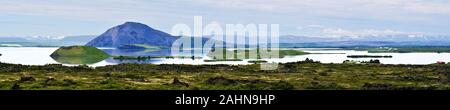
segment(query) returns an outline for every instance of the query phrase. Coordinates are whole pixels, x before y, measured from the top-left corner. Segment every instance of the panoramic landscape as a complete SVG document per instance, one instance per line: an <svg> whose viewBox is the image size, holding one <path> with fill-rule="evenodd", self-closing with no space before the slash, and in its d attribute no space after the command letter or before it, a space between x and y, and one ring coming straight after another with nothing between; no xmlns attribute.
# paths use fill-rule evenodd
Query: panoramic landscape
<svg viewBox="0 0 450 110"><path fill-rule="evenodd" d="M101 2L108 5L95 5L82 1L67 3L52 1L36 3L29 3L25 0L14 1L1 1L6 7L0 8L1 17L6 19L0 21L5 27L0 28L0 90L450 90L450 84L450 21L450 3L437 1L432 2L395 0L391 2L387 1L357 2L365 6L359 6L349 0L339 3L329 1L330 3L348 6L354 8L345 8L313 3L305 4L298 2L291 3L257 2L250 0L217 3L212 1L195 0L191 2L181 1L182 7L168 5L169 9L162 9L158 12L151 11L161 7L157 4L178 4L170 1L160 1L156 3L141 1L126 1ZM420 8L413 8L417 4L425 4ZM8 5L20 5L23 7L8 7ZM255 13L252 17L244 13ZM211 9L206 11L197 7ZM72 10L73 14L64 13ZM310 12L305 10L316 10Z"/></svg>

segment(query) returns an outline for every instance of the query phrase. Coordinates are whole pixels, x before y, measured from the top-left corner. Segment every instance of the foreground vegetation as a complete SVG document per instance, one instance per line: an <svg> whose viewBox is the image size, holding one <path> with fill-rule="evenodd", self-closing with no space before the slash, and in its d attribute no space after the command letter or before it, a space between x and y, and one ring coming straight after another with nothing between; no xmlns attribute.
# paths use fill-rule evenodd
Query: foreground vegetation
<svg viewBox="0 0 450 110"><path fill-rule="evenodd" d="M310 60L301 62L281 64L277 70L265 71L260 69L260 65L256 64L252 65L237 65L233 66L227 65L163 65L141 64L124 64L112 66L100 67L94 69L86 66L68 67L60 65L29 66L0 63L0 89L7 90L116 90L302 90L306 89L335 90L346 89L369 90L446 90L450 89L450 65L392 65L370 64L323 64Z"/></svg>

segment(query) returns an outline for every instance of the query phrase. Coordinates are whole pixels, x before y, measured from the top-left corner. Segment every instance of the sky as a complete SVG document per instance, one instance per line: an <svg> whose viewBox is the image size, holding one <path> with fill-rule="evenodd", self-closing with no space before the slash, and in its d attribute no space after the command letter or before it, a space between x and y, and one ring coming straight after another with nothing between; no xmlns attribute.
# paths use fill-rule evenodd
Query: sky
<svg viewBox="0 0 450 110"><path fill-rule="evenodd" d="M111 27L122 24L127 21L140 22L162 31L170 32L173 26L179 23L187 24L192 26L194 20L194 16L202 16L204 24L211 22L217 22L222 25L227 24L280 24L280 35L315 36L315 37L366 36L407 35L412 37L426 35L450 35L450 0L219 0L99 0L0 0L0 36L63 36L86 35L99 35Z"/></svg>

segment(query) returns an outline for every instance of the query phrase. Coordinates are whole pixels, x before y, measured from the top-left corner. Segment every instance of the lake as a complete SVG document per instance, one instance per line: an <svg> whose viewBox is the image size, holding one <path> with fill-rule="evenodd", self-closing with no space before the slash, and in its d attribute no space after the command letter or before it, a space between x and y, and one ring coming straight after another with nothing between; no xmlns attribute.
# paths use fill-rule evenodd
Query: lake
<svg viewBox="0 0 450 110"><path fill-rule="evenodd" d="M269 62L283 63L292 62L302 61L308 58L325 63L341 63L346 60L367 61L374 59L378 59L381 63L386 64L430 64L435 63L438 61L450 62L450 53L369 53L365 51L345 50L335 49L313 48L300 48L296 50L302 50L306 52L313 53L317 54L313 54L294 56L288 56L284 58L274 59L263 59ZM60 64L49 56L52 53L58 48L54 47L0 47L0 54L3 54L0 57L0 62L7 63L29 65ZM237 61L213 62L204 62L204 60L209 58L205 57L201 59L194 59L188 58L184 59L180 58L169 59L163 58L159 58L143 61L129 60L125 60L121 61L110 58L94 64L90 64L89 66L98 67L96 66L115 65L125 63L159 64L190 64L194 65L213 64L231 64L229 65L248 64L249 60ZM105 48L104 51L109 54L113 55L136 56L163 56L170 55L170 50L152 51L121 50L113 49L109 49ZM347 58L348 55L389 55L393 58ZM63 64L69 66L74 66L69 64Z"/></svg>

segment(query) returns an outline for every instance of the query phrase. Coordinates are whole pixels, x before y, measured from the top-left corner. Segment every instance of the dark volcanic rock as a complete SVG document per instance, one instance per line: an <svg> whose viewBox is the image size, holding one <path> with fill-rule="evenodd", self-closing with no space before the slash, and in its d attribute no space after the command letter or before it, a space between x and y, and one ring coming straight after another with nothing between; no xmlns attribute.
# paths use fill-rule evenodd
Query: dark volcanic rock
<svg viewBox="0 0 450 110"><path fill-rule="evenodd" d="M35 81L35 78L31 76L24 76L20 78L19 81L20 82L34 81Z"/></svg>
<svg viewBox="0 0 450 110"><path fill-rule="evenodd" d="M208 83L206 84L217 85L235 85L239 83L238 81L231 79L230 79L220 76L221 77L217 77L209 78L206 82Z"/></svg>
<svg viewBox="0 0 450 110"><path fill-rule="evenodd" d="M189 87L189 84L184 82L181 82L178 78L174 78L172 84L173 85L179 85L187 87Z"/></svg>

